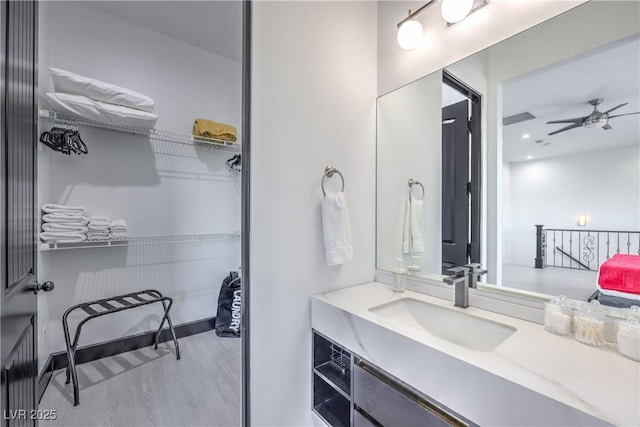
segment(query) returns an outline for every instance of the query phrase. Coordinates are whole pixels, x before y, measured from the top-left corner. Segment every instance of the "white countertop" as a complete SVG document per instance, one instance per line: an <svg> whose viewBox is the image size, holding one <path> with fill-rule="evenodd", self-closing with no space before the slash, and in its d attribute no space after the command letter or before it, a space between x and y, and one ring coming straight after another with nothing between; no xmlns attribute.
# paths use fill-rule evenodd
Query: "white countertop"
<svg viewBox="0 0 640 427"><path fill-rule="evenodd" d="M542 325L471 307L464 309L453 307L453 302L410 291L393 293L390 286L375 282L317 295L314 299L404 336L452 357L610 423L627 426L640 426L640 363L625 358L617 354L613 345L595 348L576 342L573 338L557 336L546 332ZM392 320L371 312L369 308L392 301L409 297L445 307L516 327L517 331L493 351L484 352L467 349L431 335L427 331Z"/></svg>

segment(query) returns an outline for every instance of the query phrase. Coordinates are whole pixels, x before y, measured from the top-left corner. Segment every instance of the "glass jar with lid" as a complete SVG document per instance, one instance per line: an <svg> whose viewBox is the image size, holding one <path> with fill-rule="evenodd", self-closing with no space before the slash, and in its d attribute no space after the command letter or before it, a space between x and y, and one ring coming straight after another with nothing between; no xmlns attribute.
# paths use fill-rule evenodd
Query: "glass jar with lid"
<svg viewBox="0 0 640 427"><path fill-rule="evenodd" d="M584 304L575 317L575 339L582 343L593 346L603 346L605 343L604 333L605 325L604 315L600 308L600 304L597 300L593 300L590 304Z"/></svg>
<svg viewBox="0 0 640 427"><path fill-rule="evenodd" d="M570 307L566 296L562 295L560 297L554 298L550 301L545 303L544 322L545 330L558 335L567 336L571 334L573 328L574 318L574 310Z"/></svg>
<svg viewBox="0 0 640 427"><path fill-rule="evenodd" d="M628 319L618 322L616 338L618 352L626 357L636 361L640 361L640 306L632 306L629 311Z"/></svg>

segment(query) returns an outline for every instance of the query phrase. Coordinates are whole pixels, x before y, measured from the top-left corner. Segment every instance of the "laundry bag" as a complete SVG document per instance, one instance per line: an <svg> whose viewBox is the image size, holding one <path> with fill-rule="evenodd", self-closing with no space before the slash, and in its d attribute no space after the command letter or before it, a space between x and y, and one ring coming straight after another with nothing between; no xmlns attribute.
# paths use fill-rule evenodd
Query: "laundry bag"
<svg viewBox="0 0 640 427"><path fill-rule="evenodd" d="M240 337L241 333L241 308L242 304L241 289L241 280L237 272L232 272L223 280L218 299L217 315L215 322L215 330L217 335L221 337Z"/></svg>

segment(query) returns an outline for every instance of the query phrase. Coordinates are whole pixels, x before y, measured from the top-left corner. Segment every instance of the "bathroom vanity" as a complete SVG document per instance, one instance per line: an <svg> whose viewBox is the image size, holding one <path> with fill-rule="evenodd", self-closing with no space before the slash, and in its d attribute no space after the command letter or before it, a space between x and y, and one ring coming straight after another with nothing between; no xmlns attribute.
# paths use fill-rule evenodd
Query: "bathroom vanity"
<svg viewBox="0 0 640 427"><path fill-rule="evenodd" d="M613 347L593 348L570 339L545 332L542 325L472 307L465 309L455 308L452 301L433 297L417 292L394 293L388 285L375 282L317 295L312 300L312 326L314 330L314 358L313 362L314 410L331 426L410 425L640 425L640 364L617 355Z"/></svg>

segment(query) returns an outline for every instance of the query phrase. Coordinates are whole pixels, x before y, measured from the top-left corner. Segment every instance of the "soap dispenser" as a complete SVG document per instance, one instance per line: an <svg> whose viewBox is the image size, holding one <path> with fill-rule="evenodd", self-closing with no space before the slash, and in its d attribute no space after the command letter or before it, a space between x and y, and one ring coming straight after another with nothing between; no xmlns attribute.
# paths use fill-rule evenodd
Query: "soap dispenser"
<svg viewBox="0 0 640 427"><path fill-rule="evenodd" d="M424 258L421 256L413 256L411 257L412 261L411 264L408 266L408 270L409 274L413 276L417 276L420 271L420 265L418 264L419 260L421 260Z"/></svg>
<svg viewBox="0 0 640 427"><path fill-rule="evenodd" d="M402 258L397 258L396 263L396 267L392 270L393 274L393 292L404 292L405 288L405 273L404 262Z"/></svg>

